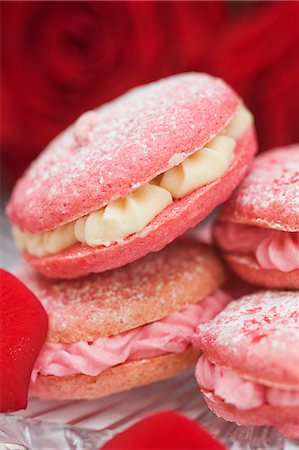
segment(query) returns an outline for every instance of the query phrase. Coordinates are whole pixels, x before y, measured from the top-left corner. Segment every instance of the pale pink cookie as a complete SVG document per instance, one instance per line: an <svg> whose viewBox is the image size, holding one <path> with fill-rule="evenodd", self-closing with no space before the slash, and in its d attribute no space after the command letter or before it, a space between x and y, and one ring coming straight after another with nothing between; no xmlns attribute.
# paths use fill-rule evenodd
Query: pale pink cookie
<svg viewBox="0 0 299 450"><path fill-rule="evenodd" d="M17 273L37 296L44 306L49 316L49 330L47 340L36 362L32 378L31 394L45 398L95 398L115 392L170 377L193 365L198 357L198 351L191 343L197 324L209 320L222 310L230 299L229 295L218 288L226 277L221 263L210 247L190 240L178 240L159 253L151 254L127 266L100 274L94 274L81 279L55 282L46 279L27 268Z"/></svg>
<svg viewBox="0 0 299 450"><path fill-rule="evenodd" d="M231 88L221 80L204 74L189 73L174 76L133 90L116 100L94 111L86 113L48 146L17 183L8 206L8 216L15 226L16 239L29 263L46 276L56 278L72 278L94 272L100 272L127 264L151 252L157 251L204 218L219 204L227 199L233 190L245 175L256 150L256 144L252 116Z"/></svg>
<svg viewBox="0 0 299 450"><path fill-rule="evenodd" d="M251 173L244 180L225 205L214 228L214 235L216 240L231 268L246 280L266 287L285 288L299 288L299 144L283 148L271 150L255 159Z"/></svg>
<svg viewBox="0 0 299 450"><path fill-rule="evenodd" d="M299 291L260 291L230 303L221 313L208 323L199 325L194 340L203 353L198 362L196 369L196 378L209 406L218 416L241 425L275 425L286 436L299 438L299 354L298 350L299 334Z"/></svg>

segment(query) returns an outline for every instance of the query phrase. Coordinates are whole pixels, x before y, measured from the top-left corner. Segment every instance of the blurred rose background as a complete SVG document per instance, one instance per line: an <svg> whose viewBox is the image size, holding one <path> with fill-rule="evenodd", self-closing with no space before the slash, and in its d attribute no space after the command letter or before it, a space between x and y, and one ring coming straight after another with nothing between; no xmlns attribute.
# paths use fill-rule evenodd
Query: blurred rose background
<svg viewBox="0 0 299 450"><path fill-rule="evenodd" d="M1 49L2 57L1 136L2 166L6 181L12 183L52 138L85 111L112 99L134 86L172 74L187 71L205 71L223 78L238 91L255 115L257 127L260 150L299 141L299 3L283 1L204 1L200 2L160 1L138 2L120 1L32 1L1 1Z"/></svg>

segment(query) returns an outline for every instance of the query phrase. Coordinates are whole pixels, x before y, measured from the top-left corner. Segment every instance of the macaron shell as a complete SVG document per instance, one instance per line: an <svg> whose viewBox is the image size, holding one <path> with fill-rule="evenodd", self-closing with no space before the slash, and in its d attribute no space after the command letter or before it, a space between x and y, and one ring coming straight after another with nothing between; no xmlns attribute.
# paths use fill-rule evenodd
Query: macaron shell
<svg viewBox="0 0 299 450"><path fill-rule="evenodd" d="M129 362L111 368L94 377L81 374L77 375L63 377L47 376L38 376L37 380L31 384L30 395L39 397L45 399L91 399L101 397L140 386L163 380L182 372L195 364L200 352L191 345L185 352L177 354L167 354L158 357Z"/></svg>
<svg viewBox="0 0 299 450"><path fill-rule="evenodd" d="M218 315L214 319L207 323L198 326L194 341L208 358L213 363L238 373L241 377L264 385L278 388L299 390L299 354L298 350L299 334L299 292L293 291L261 291L244 297L236 302L232 302Z"/></svg>
<svg viewBox="0 0 299 450"><path fill-rule="evenodd" d="M232 254L226 254L225 259L233 270L242 278L247 281L264 287L273 288L299 289L299 269L288 272L283 272L273 269L264 269L258 266L258 265L252 256Z"/></svg>
<svg viewBox="0 0 299 450"><path fill-rule="evenodd" d="M225 205L219 217L221 220L254 225L262 227L292 232L299 231L299 168L299 144L295 144L290 146L276 149L266 152L259 156L254 161L252 171L243 181Z"/></svg>
<svg viewBox="0 0 299 450"><path fill-rule="evenodd" d="M255 133L252 126L238 141L235 151L235 157L226 173L220 178L202 187L180 200L174 202L153 220L142 232L134 234L123 241L106 247L97 247L93 248L79 244L57 254L39 258L30 256L28 253L24 253L24 257L37 271L50 278L73 278L93 272L100 272L124 265L140 258L150 252L158 251L170 242L203 219L217 206L228 199L234 189L247 173L250 164L256 151L256 144Z"/></svg>
<svg viewBox="0 0 299 450"><path fill-rule="evenodd" d="M49 323L48 342L56 342L72 343L82 340L86 342L93 341L99 337L114 335L163 318L194 303L196 303L217 289L225 280L225 272L221 261L211 247L189 239L179 239L159 253L151 254L132 264L119 269L71 281L51 281L44 278L27 268L17 271L17 274L23 281L37 296L45 308L49 316Z"/></svg>
<svg viewBox="0 0 299 450"><path fill-rule="evenodd" d="M230 422L234 422L240 425L255 425L259 426L266 425L275 426L279 429L281 433L290 438L299 438L299 426L298 407L274 407L269 405L265 405L251 410L241 410L235 407L234 405L225 403L223 400L209 392L203 392L206 401L210 409L218 416Z"/></svg>
<svg viewBox="0 0 299 450"><path fill-rule="evenodd" d="M94 111L86 113L73 125L51 142L18 182L13 192L8 208L9 219L23 229L35 233L53 229L100 208L113 200L124 196L137 187L153 179L202 146L223 130L236 111L240 100L231 88L223 81L205 74L189 73L174 76L135 89L116 100Z"/></svg>

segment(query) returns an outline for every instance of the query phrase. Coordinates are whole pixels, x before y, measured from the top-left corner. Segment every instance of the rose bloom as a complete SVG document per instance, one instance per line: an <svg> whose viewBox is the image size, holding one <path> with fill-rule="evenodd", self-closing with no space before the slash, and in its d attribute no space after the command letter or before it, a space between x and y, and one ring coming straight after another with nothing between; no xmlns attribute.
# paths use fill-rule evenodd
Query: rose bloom
<svg viewBox="0 0 299 450"><path fill-rule="evenodd" d="M174 73L192 69L203 57L209 44L215 37L215 32L224 21L227 8L223 2L149 2L111 1L91 2L87 1L31 2L2 2L2 53L3 57L2 72L2 145L4 165L11 179L15 179L52 138L72 122L82 113L116 97L133 87Z"/></svg>
<svg viewBox="0 0 299 450"><path fill-rule="evenodd" d="M299 142L299 35L299 2L271 1L260 1L258 2L234 2L243 4L243 8L232 15L231 19L225 26L221 37L209 54L207 64L207 70L216 75L222 77L237 90L255 116L259 144L261 150L289 144Z"/></svg>
<svg viewBox="0 0 299 450"><path fill-rule="evenodd" d="M96 107L120 95L132 87L175 73L193 70L209 72L223 78L238 91L255 115L260 148L264 149L299 141L298 115L299 95L298 85L299 73L299 6L297 2L247 1L240 2L144 1L140 2L120 1L59 1L23 2L2 2L2 78L1 139L2 159L8 181L15 180L51 139L76 119L82 112Z"/></svg>

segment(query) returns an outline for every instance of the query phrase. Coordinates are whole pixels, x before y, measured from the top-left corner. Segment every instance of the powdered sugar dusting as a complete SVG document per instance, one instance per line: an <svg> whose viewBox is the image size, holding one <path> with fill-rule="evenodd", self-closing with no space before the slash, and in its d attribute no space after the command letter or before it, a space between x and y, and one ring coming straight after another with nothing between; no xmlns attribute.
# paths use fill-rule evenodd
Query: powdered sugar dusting
<svg viewBox="0 0 299 450"><path fill-rule="evenodd" d="M241 184L227 203L222 213L221 218L226 220L230 220L242 223L255 224L259 226L279 229L285 231L299 231L299 145L296 144L291 146L272 150L265 153L258 157L254 162L252 171Z"/></svg>
<svg viewBox="0 0 299 450"><path fill-rule="evenodd" d="M210 356L212 361L232 368L250 377L263 378L282 382L299 383L299 354L298 350L299 338L299 291L261 291L244 297L240 300L231 303L218 316L209 323L199 326L196 335L196 343Z"/></svg>
<svg viewBox="0 0 299 450"><path fill-rule="evenodd" d="M222 81L207 75L190 73L174 76L133 90L116 100L94 111L87 112L51 143L31 166L15 188L8 210L11 220L22 228L32 232L41 232L71 221L103 206L114 199L124 196L132 190L132 186L146 183L157 175L165 171L177 161L177 155L188 155L203 145L225 127L237 108L239 100L230 88Z"/></svg>
<svg viewBox="0 0 299 450"><path fill-rule="evenodd" d="M100 336L106 336L119 333L138 326L164 317L197 301L203 296L207 295L213 288L217 288L222 279L216 280L210 266L218 267L219 279L221 271L221 266L212 250L205 246L187 241L179 241L164 249L162 252L149 255L134 263L119 269L71 281L51 282L28 270L16 273L33 291L43 304L49 315L50 324L49 341L60 342L72 342L94 340Z"/></svg>
<svg viewBox="0 0 299 450"><path fill-rule="evenodd" d="M186 160L187 155L184 153L177 153L172 156L169 161L169 166L171 167L179 165L185 158Z"/></svg>

